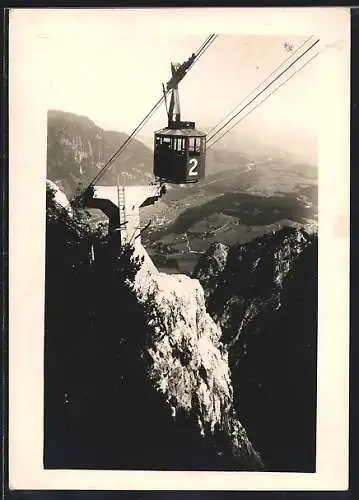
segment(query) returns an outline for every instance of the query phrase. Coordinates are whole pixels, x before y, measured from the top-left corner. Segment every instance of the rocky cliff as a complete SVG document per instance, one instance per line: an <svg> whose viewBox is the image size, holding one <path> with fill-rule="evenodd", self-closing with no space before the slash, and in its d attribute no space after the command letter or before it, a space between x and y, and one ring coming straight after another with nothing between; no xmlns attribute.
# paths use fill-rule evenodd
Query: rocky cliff
<svg viewBox="0 0 359 500"><path fill-rule="evenodd" d="M317 280L317 235L289 227L258 238L247 244L233 247L215 243L199 261L193 277L152 272L147 276L145 266L133 259L131 249L127 249L119 256L111 241L93 232L84 219L61 209L50 191L47 198L45 380L45 464L47 468L210 470L262 470L312 472L315 467L316 350Z"/></svg>
<svg viewBox="0 0 359 500"><path fill-rule="evenodd" d="M254 445L259 449L265 464L270 470L301 471L313 471L315 467L316 360L317 330L317 235L293 228L285 228L274 233L260 237L245 245L230 247L220 244L213 245L198 263L193 276L198 278L205 289L207 307L210 314L223 329L223 341L229 350L229 360L234 388L235 405L241 420L244 424Z"/></svg>
<svg viewBox="0 0 359 500"><path fill-rule="evenodd" d="M203 289L198 280L185 276L171 276L160 273L152 274L135 286L139 263L134 262L129 248L119 258L105 242L94 242L96 259L90 263L88 235L74 226L76 219L66 222L66 212L56 219L58 210L49 196L46 275L45 402L45 463L47 468L154 469L185 470L263 470L262 460L253 447L236 413L227 350L223 344L221 327L207 314Z"/></svg>
<svg viewBox="0 0 359 500"><path fill-rule="evenodd" d="M127 134L104 130L86 117L70 113L54 110L48 110L47 162L47 177L54 182L69 196L74 193L79 183L87 184L100 170L115 151L127 138ZM151 150L138 140L133 139L126 148L121 156L106 173L100 181L107 185L115 184L119 174L121 183L124 179L127 184L141 184L149 182L152 178L153 156Z"/></svg>
<svg viewBox="0 0 359 500"><path fill-rule="evenodd" d="M150 276L146 282L137 291L137 296L140 302L146 305L146 317L148 328L147 347L146 354L148 361L146 372L155 390L163 396L163 404L172 415L174 428L185 421L191 421L193 426L192 433L196 442L202 440L208 454L203 463L198 463L197 467L204 468L216 463L222 468L231 468L241 470L260 470L262 466L260 456L256 453L235 413L233 405L233 392L227 351L221 340L222 334L221 329L207 313L203 289L198 280L182 275L170 275L159 273ZM216 457L214 461L214 450Z"/></svg>

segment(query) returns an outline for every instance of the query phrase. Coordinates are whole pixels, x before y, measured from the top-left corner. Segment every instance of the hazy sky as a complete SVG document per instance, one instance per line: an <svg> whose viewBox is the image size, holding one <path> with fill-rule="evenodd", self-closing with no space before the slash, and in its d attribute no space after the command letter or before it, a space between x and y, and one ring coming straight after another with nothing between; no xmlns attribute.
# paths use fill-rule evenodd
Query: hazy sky
<svg viewBox="0 0 359 500"><path fill-rule="evenodd" d="M56 22L56 16L47 19L45 33L48 49L48 60L45 65L50 77L48 107L85 115L104 128L127 132L132 131L161 95L162 89L161 84L170 78L170 61L183 62L200 46L209 33L181 36L177 33L172 35L159 29L158 33L142 34L139 29L122 29L118 16L107 17L105 22L96 24L96 12L83 16L67 16L67 24ZM290 42L295 50L310 34L305 36L231 35L221 34L208 50L194 66L180 85L182 119L196 121L197 127L206 131L215 124L291 54L285 51L284 42ZM315 141L317 134L317 60L314 60L257 109L226 137L230 140L238 135L254 136L261 141L287 146L293 149L303 150L302 144ZM164 105L146 126L140 135L150 137L153 131L165 125L166 115Z"/></svg>

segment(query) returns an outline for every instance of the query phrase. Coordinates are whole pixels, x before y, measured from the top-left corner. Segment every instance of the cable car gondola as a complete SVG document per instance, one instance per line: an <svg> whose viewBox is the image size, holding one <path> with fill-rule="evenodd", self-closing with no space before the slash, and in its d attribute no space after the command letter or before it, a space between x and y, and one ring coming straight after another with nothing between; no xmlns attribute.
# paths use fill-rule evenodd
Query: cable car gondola
<svg viewBox="0 0 359 500"><path fill-rule="evenodd" d="M206 134L195 128L195 122L181 121L178 88L178 84L193 61L194 55L192 55L190 59L181 65L173 63L171 64L172 76L171 80L167 84L167 92L171 91L170 105L167 112L168 116L168 123L167 127L155 132L154 137L154 176L160 181L175 184L187 184L196 182L205 177Z"/></svg>

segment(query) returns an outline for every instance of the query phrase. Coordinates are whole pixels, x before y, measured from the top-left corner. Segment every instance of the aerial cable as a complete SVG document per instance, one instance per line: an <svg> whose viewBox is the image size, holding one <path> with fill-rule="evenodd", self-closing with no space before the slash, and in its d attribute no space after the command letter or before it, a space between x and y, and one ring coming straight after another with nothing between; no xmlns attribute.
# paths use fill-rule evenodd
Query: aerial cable
<svg viewBox="0 0 359 500"><path fill-rule="evenodd" d="M127 138L115 152L106 163L99 173L94 177L90 184L90 186L94 184L98 180L99 180L107 169L119 156L131 140L147 122L162 103L165 99L170 90L165 90L164 95L160 98L135 129ZM198 51L199 54L202 55L212 42L214 36L212 33L205 41L201 46ZM198 53L196 57L192 65L195 63L198 58Z"/></svg>
<svg viewBox="0 0 359 500"><path fill-rule="evenodd" d="M293 51L289 57L288 57L279 65L260 83L230 111L213 127L209 130L208 134L210 134L226 119L240 106L255 92L271 77L285 64L294 57L294 55L300 51L302 47L306 45L313 37L313 35L308 38L299 46Z"/></svg>
<svg viewBox="0 0 359 500"><path fill-rule="evenodd" d="M115 153L116 157L109 160L112 163L121 154L135 134L144 126L153 114L165 100L167 113L168 115L167 104L166 100L168 93L172 90L170 89L166 90L163 84L163 95L152 109L140 124L126 141L120 146L119 150ZM199 61L198 60L208 48L218 36L217 34L211 34L207 39L202 45L199 50L195 53L195 57L191 65L187 71L189 71L195 62ZM108 168L105 164L104 169ZM93 180L91 184L93 184Z"/></svg>
<svg viewBox="0 0 359 500"><path fill-rule="evenodd" d="M194 62L197 62L204 53L215 40L219 35L217 34L211 34L213 35L209 36L207 41L203 44L203 48L195 53L196 55ZM190 66L189 70L191 68Z"/></svg>
<svg viewBox="0 0 359 500"><path fill-rule="evenodd" d="M240 117L236 122L219 137L207 147L207 151L211 148L222 138L249 115L252 112L278 90L294 76L318 56L320 52L318 52L313 56L300 67L285 80L278 86L274 89L263 99L253 108L248 111L245 115Z"/></svg>
<svg viewBox="0 0 359 500"><path fill-rule="evenodd" d="M254 107L248 111L245 115L240 117L236 122L219 137L207 147L207 150L214 146L215 143L217 142L233 129L236 126L253 111L261 104L265 101L278 90L295 75L311 62L314 59L318 56L320 52L318 52L307 61L299 68L293 73L277 87L263 99Z"/></svg>
<svg viewBox="0 0 359 500"><path fill-rule="evenodd" d="M90 186L94 184L104 174L106 169L115 161L126 146L140 129L141 129L152 115L157 109L164 99L164 96L162 96L151 109L150 111L139 124L134 130L126 139L122 144L118 150L116 150L100 171L92 180L89 185Z"/></svg>
<svg viewBox="0 0 359 500"><path fill-rule="evenodd" d="M204 42L204 43L201 49L200 49L196 52L196 56L195 60L198 61L198 60L203 54L207 49L214 41L218 36L218 34L213 34L209 36L206 42Z"/></svg>
<svg viewBox="0 0 359 500"><path fill-rule="evenodd" d="M202 54L206 51L210 44L212 44L214 40L218 37L218 34L212 34L207 37L207 38L202 44L198 50L194 53L195 55L195 60L197 61Z"/></svg>
<svg viewBox="0 0 359 500"><path fill-rule="evenodd" d="M252 99L246 104L234 115L223 125L207 139L208 142L212 140L219 133L237 116L253 102L264 92L287 71L300 59L319 42L318 38L314 43L299 56L288 66L268 84L260 92L256 94L254 98Z"/></svg>
<svg viewBox="0 0 359 500"><path fill-rule="evenodd" d="M186 71L186 74L190 70L194 63L198 61L198 60L218 36L217 34L211 34L208 38L202 45L202 46L195 54L193 61ZM164 90L163 97L159 100L151 111L145 118L138 128L141 129L149 119L162 103L164 100L166 103L167 94L173 89ZM119 149L116 155L116 159L123 151L125 149L132 138L132 133L131 136L128 140L126 140ZM111 160L112 163L115 160ZM137 133L137 128L135 133ZM106 166L103 168L107 168Z"/></svg>
<svg viewBox="0 0 359 500"><path fill-rule="evenodd" d="M161 98L157 102L150 111L131 134L111 157L103 168L95 177L91 183L92 184L102 176L102 171L106 169L119 156L130 141L133 137L145 124L162 103L165 98L170 91L171 90L167 90ZM197 54L192 64L188 69L189 70L202 54L203 54L218 35L212 33L206 40L195 54Z"/></svg>
<svg viewBox="0 0 359 500"><path fill-rule="evenodd" d="M211 39L218 36L217 34L212 34L207 37L207 38L203 43L199 49L197 50L196 54L199 55L203 49L204 49Z"/></svg>
<svg viewBox="0 0 359 500"><path fill-rule="evenodd" d="M253 98L246 104L237 112L223 125L214 133L206 140L209 142L217 135L235 118L264 92L276 81L284 74L299 60L315 46L319 42L318 38L314 43L312 43L308 49L307 49L299 56L288 66L268 84Z"/></svg>
<svg viewBox="0 0 359 500"><path fill-rule="evenodd" d="M98 173L92 180L86 188L82 190L82 194L84 192L98 180L102 177L107 169L118 157L123 151L128 144L132 139L145 124L162 103L167 95L170 91L170 89L164 92L164 94L156 103L149 112L143 119L130 135L114 153ZM188 72L194 64L198 59L208 48L212 43L218 35L216 34L211 34L205 41L198 50L195 54L195 57L191 66L188 68Z"/></svg>

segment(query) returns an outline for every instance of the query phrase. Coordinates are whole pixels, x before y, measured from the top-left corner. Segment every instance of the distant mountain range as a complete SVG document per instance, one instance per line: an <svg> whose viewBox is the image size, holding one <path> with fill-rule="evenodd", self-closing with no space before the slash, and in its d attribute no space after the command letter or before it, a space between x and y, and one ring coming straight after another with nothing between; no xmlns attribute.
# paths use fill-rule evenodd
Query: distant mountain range
<svg viewBox="0 0 359 500"><path fill-rule="evenodd" d="M120 132L103 130L87 117L56 110L48 110L47 143L47 178L57 184L68 196L72 195L80 183L86 184L97 174L116 150L129 136ZM128 184L143 184L152 180L153 154L151 150L140 141L133 139L129 143L120 158L116 160L103 177L100 182L107 185L116 184L118 175L121 182L125 181Z"/></svg>

